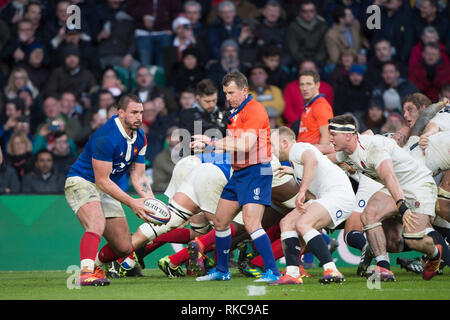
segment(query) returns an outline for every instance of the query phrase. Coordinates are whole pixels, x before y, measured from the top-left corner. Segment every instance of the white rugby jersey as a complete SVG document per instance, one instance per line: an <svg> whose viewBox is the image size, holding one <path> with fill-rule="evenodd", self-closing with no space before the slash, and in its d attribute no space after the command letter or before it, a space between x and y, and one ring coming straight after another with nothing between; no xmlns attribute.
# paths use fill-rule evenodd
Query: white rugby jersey
<svg viewBox="0 0 450 320"><path fill-rule="evenodd" d="M439 126L439 130L442 131L450 131L450 106L446 106L446 107L440 110L430 121L435 123Z"/></svg>
<svg viewBox="0 0 450 320"><path fill-rule="evenodd" d="M450 170L450 131L443 131L428 137L428 145L425 150L425 154L424 156L423 151L419 146L419 136L411 136L403 148L413 156L417 160L423 164L432 171L432 175L434 176L438 174L442 171Z"/></svg>
<svg viewBox="0 0 450 320"><path fill-rule="evenodd" d="M431 171L424 165L417 161L405 150L399 147L394 140L380 135L371 136L358 134L358 143L355 151L351 154L347 154L342 151L336 152L336 158L339 163L346 162L356 170L378 182L383 183L376 170L383 160L391 159L393 164L394 172L401 186L406 186L410 184L420 183L422 179L431 176Z"/></svg>
<svg viewBox="0 0 450 320"><path fill-rule="evenodd" d="M307 150L312 150L314 153L318 162L317 170L314 178L308 190L318 198L323 194L327 192L339 190L346 188L353 192L350 180L349 179L342 169L333 163L315 147L308 143L296 143L291 149L289 155L289 160L293 168L295 178L298 184L301 184L303 176L303 171L304 167L301 159L303 154Z"/></svg>

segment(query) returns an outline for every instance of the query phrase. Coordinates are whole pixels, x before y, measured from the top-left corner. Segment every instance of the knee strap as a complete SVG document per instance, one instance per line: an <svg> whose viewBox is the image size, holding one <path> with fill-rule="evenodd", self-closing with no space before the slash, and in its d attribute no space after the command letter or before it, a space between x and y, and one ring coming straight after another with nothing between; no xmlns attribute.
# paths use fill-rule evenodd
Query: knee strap
<svg viewBox="0 0 450 320"><path fill-rule="evenodd" d="M376 222L376 223L365 226L364 225L362 229L363 231L367 231L369 230L383 225L382 224L381 222Z"/></svg>
<svg viewBox="0 0 450 320"><path fill-rule="evenodd" d="M202 224L194 223L190 223L190 228L194 231L203 235L207 233L212 230L213 227L210 222L207 222Z"/></svg>
<svg viewBox="0 0 450 320"><path fill-rule="evenodd" d="M423 231L415 233L405 233L403 234L403 238L406 240L419 240L423 239L426 233L426 232L424 229Z"/></svg>
<svg viewBox="0 0 450 320"><path fill-rule="evenodd" d="M444 190L443 188L439 187L438 190L438 199L450 201L450 191Z"/></svg>

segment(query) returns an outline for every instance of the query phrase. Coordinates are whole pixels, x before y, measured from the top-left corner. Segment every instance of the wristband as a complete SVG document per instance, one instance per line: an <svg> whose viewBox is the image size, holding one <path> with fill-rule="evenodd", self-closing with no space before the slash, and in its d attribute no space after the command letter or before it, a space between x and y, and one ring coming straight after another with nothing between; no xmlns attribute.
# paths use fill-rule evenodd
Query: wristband
<svg viewBox="0 0 450 320"><path fill-rule="evenodd" d="M398 208L398 210L401 216L403 217L404 213L409 209L404 200L405 199L401 199L397 201L396 204ZM399 205L400 202L400 207Z"/></svg>

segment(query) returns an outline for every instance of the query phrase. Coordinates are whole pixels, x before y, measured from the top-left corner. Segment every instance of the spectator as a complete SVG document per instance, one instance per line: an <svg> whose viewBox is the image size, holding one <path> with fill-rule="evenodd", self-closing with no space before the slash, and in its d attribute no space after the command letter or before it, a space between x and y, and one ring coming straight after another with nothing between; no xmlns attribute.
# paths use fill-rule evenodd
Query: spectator
<svg viewBox="0 0 450 320"><path fill-rule="evenodd" d="M17 32L17 36L10 37L8 41L5 45L1 53L1 57L4 61L10 65L13 65L22 61L25 59L25 54L31 45L37 43L41 43L36 38L34 29L33 28L32 22L26 19L22 19L18 24Z"/></svg>
<svg viewBox="0 0 450 320"><path fill-rule="evenodd" d="M221 59L221 49L219 52L219 49L227 39L232 39L237 41L241 33L242 23L242 19L236 13L236 8L232 1L222 1L218 6L218 15L219 15L215 21L211 23L209 30L209 45L211 57L213 59Z"/></svg>
<svg viewBox="0 0 450 320"><path fill-rule="evenodd" d="M328 29L328 26L325 20L317 14L317 9L315 3L311 0L302 1L298 15L290 24L287 31L288 48L292 58L296 64L305 59L314 59L324 64L327 57L327 52L325 44L325 35Z"/></svg>
<svg viewBox="0 0 450 320"><path fill-rule="evenodd" d="M195 49L196 53L195 56L197 60L197 64L205 60L206 55L205 48L201 48L198 44L193 32L190 22L186 17L177 17L172 24L172 28L175 36L171 45L167 46L164 50L163 61L164 71L167 80L179 76L174 71L176 65L183 62L184 51L188 49Z"/></svg>
<svg viewBox="0 0 450 320"><path fill-rule="evenodd" d="M275 45L270 45L262 47L262 61L266 66L269 70L269 77L267 81L268 84L274 85L278 87L283 90L288 82L290 81L290 77L289 72L285 70L281 64L281 50Z"/></svg>
<svg viewBox="0 0 450 320"><path fill-rule="evenodd" d="M56 48L63 42L67 28L67 22L69 17L70 9L68 12L68 8L71 4L71 1L67 0L61 0L56 3L55 16L45 19L44 32L43 30L44 43L49 44L52 48ZM81 19L81 29L86 37L90 38L89 34L90 32L89 27L87 23L87 19Z"/></svg>
<svg viewBox="0 0 450 320"><path fill-rule="evenodd" d="M42 110L41 95L38 95L34 100L32 96L32 91L28 87L24 86L17 91L17 97L23 100L25 105L24 115L28 117L28 120L30 127L31 132L34 133L36 129L40 122L44 120L44 116Z"/></svg>
<svg viewBox="0 0 450 320"><path fill-rule="evenodd" d="M96 102L95 104L91 111L95 113L99 111L100 110L104 110L100 112L100 114L106 115L103 111L106 111L110 106L115 104L116 100L113 95L111 91L107 89L102 89L96 94L97 96Z"/></svg>
<svg viewBox="0 0 450 320"><path fill-rule="evenodd" d="M118 73L113 66L108 66L103 69L101 76L101 86L100 90L107 90L113 95L114 99L119 100L120 96L128 91L126 87L119 78ZM95 101L95 99L92 100Z"/></svg>
<svg viewBox="0 0 450 320"><path fill-rule="evenodd" d="M239 60L240 58L241 63L247 66L251 66L255 61L255 57L260 57L260 52L259 37L257 33L255 20L243 20L241 28L241 32L237 40L240 50L240 55Z"/></svg>
<svg viewBox="0 0 450 320"><path fill-rule="evenodd" d="M6 163L5 159L3 157L2 150L0 147L0 194L7 194L16 193L20 192L20 182L18 178L15 170L10 165Z"/></svg>
<svg viewBox="0 0 450 320"><path fill-rule="evenodd" d="M6 21L11 29L20 21L23 19L24 14L26 5L28 1L29 0L12 0L4 6L0 12L0 19Z"/></svg>
<svg viewBox="0 0 450 320"><path fill-rule="evenodd" d="M406 96L413 93L418 92L418 90L413 83L401 77L399 70L395 63L391 62L385 62L382 67L382 75L383 81L374 87L372 91L372 98L377 105L383 106L383 109L388 113L396 111L401 113L402 107L401 103Z"/></svg>
<svg viewBox="0 0 450 320"><path fill-rule="evenodd" d="M80 150L86 144L91 134L92 134L99 128L106 123L108 115L107 111L103 109L98 110L93 112L87 113L82 130L78 131L78 133L73 139L76 145L80 147Z"/></svg>
<svg viewBox="0 0 450 320"><path fill-rule="evenodd" d="M371 100L369 104L369 107L366 113L362 115L358 118L359 132L363 132L369 129L373 131L374 134L379 134L383 125L384 125L386 119L384 115L384 110L383 106L375 103Z"/></svg>
<svg viewBox="0 0 450 320"><path fill-rule="evenodd" d="M171 122L178 126L180 125L181 117L183 110L185 110L190 109L195 102L196 101L195 94L196 93L194 88L192 87L184 87L180 92L179 96L179 100L180 110L170 113L169 116Z"/></svg>
<svg viewBox="0 0 450 320"><path fill-rule="evenodd" d="M266 109L269 119L269 124L271 129L275 129L279 127L279 120L281 115L279 111L276 109L272 107L267 107Z"/></svg>
<svg viewBox="0 0 450 320"><path fill-rule="evenodd" d="M24 88L22 87L27 87L31 92L32 99L36 98L39 94L39 90L34 86L27 73L23 68L14 68L11 72L9 77L8 82L4 90L6 98L11 99L17 97L19 89Z"/></svg>
<svg viewBox="0 0 450 320"><path fill-rule="evenodd" d="M434 27L428 26L423 29L421 39L413 48L411 54L409 62L409 71L418 63L419 63L422 58L423 51L426 44L436 43L439 47L441 52L441 58L447 62L450 62L450 60L446 52L445 46L440 42L439 35Z"/></svg>
<svg viewBox="0 0 450 320"><path fill-rule="evenodd" d="M385 122L381 128L380 134L388 133L394 133L404 126L404 120L400 114L396 112L391 112L388 116Z"/></svg>
<svg viewBox="0 0 450 320"><path fill-rule="evenodd" d="M329 145L328 119L333 118L333 111L331 106L319 91L320 83L320 77L318 73L314 71L304 71L300 73L299 80L299 84L302 95L305 102L305 112L302 113L298 127L298 131L297 142L305 142L313 144L320 144Z"/></svg>
<svg viewBox="0 0 450 320"><path fill-rule="evenodd" d="M408 4L403 0L392 0L381 3L381 14L380 23L382 28L373 30L373 39L384 38L388 40L394 49L398 59L404 63L407 63L413 46L414 46L415 40L413 21Z"/></svg>
<svg viewBox="0 0 450 320"><path fill-rule="evenodd" d="M24 60L17 64L18 68L22 68L27 74L32 84L37 90L41 90L46 82L50 73L49 69L45 63L45 49L43 45L38 43L30 45L25 54Z"/></svg>
<svg viewBox="0 0 450 320"><path fill-rule="evenodd" d="M333 24L332 28L328 30L325 36L325 41L329 59L329 63L336 64L338 63L340 57L345 50L352 49L356 52L360 52L363 47L368 48L368 43L362 34L359 22L354 17L351 9L338 6L333 10Z"/></svg>
<svg viewBox="0 0 450 320"><path fill-rule="evenodd" d="M237 70L245 74L246 72L246 67L240 62L239 57L239 47L235 40L230 39L223 42L220 48L221 56L220 61L213 62L206 67L206 77L214 81L218 87L221 86L221 82L224 76L230 71ZM225 97L222 90L219 90L218 99L218 103L219 107L223 109L225 104Z"/></svg>
<svg viewBox="0 0 450 320"><path fill-rule="evenodd" d="M176 64L172 72L173 76L169 77L172 81L174 85L176 93L179 94L185 88L189 86L195 86L200 80L204 78L205 74L204 68L199 64L198 51L194 48L188 48L183 51L182 56L182 61Z"/></svg>
<svg viewBox="0 0 450 320"><path fill-rule="evenodd" d="M201 20L202 14L202 6L198 1L189 0L184 3L183 9L185 16L190 22L195 38L199 44L200 47L204 48L208 48L207 37L208 39L208 33L207 26L203 24ZM204 59L209 59L209 52L206 52L207 56Z"/></svg>
<svg viewBox="0 0 450 320"><path fill-rule="evenodd" d="M390 43L387 39L380 39L374 42L374 56L369 60L367 69L366 78L369 83L374 86L382 82L383 80L381 75L383 63L392 61L396 63L400 71L400 75L406 79L408 72L406 64L401 62L394 57L394 50Z"/></svg>
<svg viewBox="0 0 450 320"><path fill-rule="evenodd" d="M46 96L55 95L59 95L66 91L71 91L76 95L77 99L81 99L86 95L91 93L98 87L97 82L92 72L84 68L80 64L80 50L74 46L67 46L64 52L64 65L53 70L50 75L47 83L44 87L44 92Z"/></svg>
<svg viewBox="0 0 450 320"><path fill-rule="evenodd" d="M356 52L352 49L347 49L342 52L338 62L331 73L330 78L330 82L332 86L335 91L340 84L348 79L350 67L357 63L357 57Z"/></svg>
<svg viewBox="0 0 450 320"><path fill-rule="evenodd" d="M358 65L353 65L349 71L349 76L340 83L339 84L335 91L336 92L334 100L333 110L335 115L340 115L346 113L352 113L358 117L361 115L365 114L369 106L371 95L371 89L364 78L364 69Z"/></svg>
<svg viewBox="0 0 450 320"><path fill-rule="evenodd" d="M191 108L181 111L180 116L180 120L179 127L188 130L191 136L197 134L204 134L209 136L224 137L226 133L227 119L223 112L217 107L218 95L218 89L215 83L209 79L204 79L197 84L196 89L195 101Z"/></svg>
<svg viewBox="0 0 450 320"><path fill-rule="evenodd" d="M424 29L429 26L434 27L438 34L440 39L444 44L447 42L449 22L448 24L448 18L446 18L438 12L438 0L421 0L419 10L416 14L414 18L415 42L419 41Z"/></svg>
<svg viewBox="0 0 450 320"><path fill-rule="evenodd" d="M22 185L21 192L28 194L59 194L64 192L65 177L57 172L56 171L53 166L53 156L51 152L47 150L41 150L36 154L35 167L31 172L25 175L22 181Z"/></svg>
<svg viewBox="0 0 450 320"><path fill-rule="evenodd" d="M93 45L91 39L86 34L82 33L81 29L71 28L66 28L66 30L60 41L56 47L52 48L52 52L53 68L58 67L64 65L65 56L66 50L72 47L77 48L80 54L80 65L90 71L94 74L96 78L99 78L101 70L97 50Z"/></svg>
<svg viewBox="0 0 450 320"><path fill-rule="evenodd" d="M33 29L35 34L38 39L42 39L43 37L42 11L42 8L40 2L32 1L30 1L26 6L24 10L24 19L25 19L29 20L32 24Z"/></svg>
<svg viewBox="0 0 450 320"><path fill-rule="evenodd" d="M169 112L170 113L178 110L178 105L173 94L171 90L167 88L157 86L154 82L154 78L149 69L144 66L140 66L136 71L136 78L135 76L136 87L133 93L136 95L144 102L152 100L156 97L162 97Z"/></svg>
<svg viewBox="0 0 450 320"><path fill-rule="evenodd" d="M425 44L421 59L418 63L416 62L409 71L409 80L413 82L421 92L427 96L432 102L437 102L439 95L442 86L450 83L450 63L446 60L442 59L441 54L441 50L438 44L434 43Z"/></svg>
<svg viewBox="0 0 450 320"><path fill-rule="evenodd" d="M299 81L298 79L289 83L285 88L283 94L284 99L286 104L285 109L283 116L287 126L291 127L292 123L300 119L303 112L305 103L299 87ZM331 86L327 83L320 80L319 93L323 94L326 99L331 106L333 104L334 92ZM308 70L318 72L318 68L313 60L304 60L299 66L299 74L303 72Z"/></svg>
<svg viewBox="0 0 450 320"><path fill-rule="evenodd" d="M257 28L258 42L262 47L273 46L277 47L280 51L279 56L279 64L287 66L291 65L292 61L287 47L286 36L288 25L286 21L282 16L282 8L280 3L275 0L268 0L262 10L260 15L257 18L258 23Z"/></svg>
<svg viewBox="0 0 450 320"><path fill-rule="evenodd" d="M243 19L255 18L258 13L257 7L251 2L255 1L239 0L232 0L229 2L233 3L235 10L236 14ZM220 3L224 1L217 1L218 4L213 4L210 10L206 21L210 24L217 20L217 17L220 16Z"/></svg>
<svg viewBox="0 0 450 320"><path fill-rule="evenodd" d="M450 100L450 84L447 84L441 87L440 95L440 98L444 98L444 97Z"/></svg>
<svg viewBox="0 0 450 320"><path fill-rule="evenodd" d="M37 133L33 142L33 154L35 154L40 150L46 149L50 151L53 151L55 147L55 136L57 132L65 132L66 126L66 120L62 113L62 110L60 101L54 97L47 97L44 102L44 113L46 118L44 122L38 127ZM76 146L73 140L70 140L71 149L74 155L78 154L77 153Z"/></svg>
<svg viewBox="0 0 450 320"><path fill-rule="evenodd" d="M20 181L21 181L26 174L31 171L33 166L32 147L32 143L26 134L22 132L17 133L13 134L8 143L6 150L6 160L15 170Z"/></svg>
<svg viewBox="0 0 450 320"><path fill-rule="evenodd" d="M170 44L171 38L171 26L172 22L179 14L182 10L181 0L157 0L153 1L143 0L126 0L126 10L134 19L136 23L135 37L136 45L140 63L144 65L155 65L162 66L163 58L163 49Z"/></svg>
<svg viewBox="0 0 450 320"><path fill-rule="evenodd" d="M13 134L15 128L18 122L19 117L23 116L25 107L23 100L19 98L15 98L10 100L6 103L5 112L6 119L2 123L0 129L0 147L6 150L6 147L10 138Z"/></svg>
<svg viewBox="0 0 450 320"><path fill-rule="evenodd" d="M69 143L69 139L66 133L61 131L55 133L54 138L54 144L53 157L54 167L55 171L64 176L66 176L69 170L72 165L76 160L76 156L72 152Z"/></svg>
<svg viewBox="0 0 450 320"><path fill-rule="evenodd" d="M157 155L154 160L153 165L153 179L152 188L153 192L159 193L163 193L166 189L169 184L175 164L172 158L172 153L176 145L180 144L180 138L176 131L179 127L173 126L167 130L165 140L165 144L167 144L167 147L159 153Z"/></svg>
<svg viewBox="0 0 450 320"><path fill-rule="evenodd" d="M65 91L61 96L60 102L61 104L61 114L65 117L66 123L66 132L69 138L74 139L77 137L82 130L83 124L83 118L84 108L78 103L74 94L69 91Z"/></svg>
<svg viewBox="0 0 450 320"><path fill-rule="evenodd" d="M154 101L150 100L143 103L144 110L143 117L141 128L146 135L148 146L147 144L147 149L146 158L151 167L153 165L154 159L159 152L163 150L164 143L167 131L170 126L170 122L165 116L161 115L161 110Z"/></svg>
<svg viewBox="0 0 450 320"><path fill-rule="evenodd" d="M131 17L123 11L121 1L115 0L109 0L104 3L97 6L96 14L98 18L95 33L95 38L98 45L98 54L100 58L100 63L102 69L109 65L122 67L130 71L136 70L140 63L135 59L136 51L136 44L134 34L135 23Z"/></svg>
<svg viewBox="0 0 450 320"><path fill-rule="evenodd" d="M267 82L269 71L267 67L263 64L257 63L250 68L248 73L250 82L249 90L249 94L252 94L254 99L263 105L267 110L268 106L277 110L280 116L278 120L279 126L284 125L281 115L284 111L285 107L285 103L283 98L283 94L280 88L272 85L268 85Z"/></svg>

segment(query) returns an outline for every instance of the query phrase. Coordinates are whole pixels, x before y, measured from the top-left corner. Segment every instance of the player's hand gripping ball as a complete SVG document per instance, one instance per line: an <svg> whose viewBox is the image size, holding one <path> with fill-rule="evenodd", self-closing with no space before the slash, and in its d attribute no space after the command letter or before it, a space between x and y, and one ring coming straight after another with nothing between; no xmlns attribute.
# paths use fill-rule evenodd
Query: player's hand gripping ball
<svg viewBox="0 0 450 320"><path fill-rule="evenodd" d="M169 208L161 201L157 199L152 198L145 200L144 204L147 217L148 217L150 218L150 222L156 225L159 225L168 223L171 217L171 214Z"/></svg>

